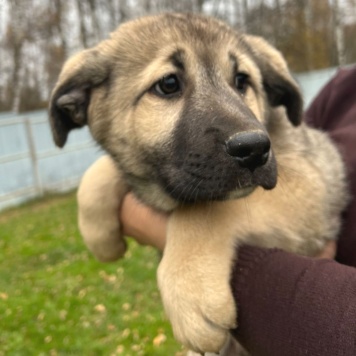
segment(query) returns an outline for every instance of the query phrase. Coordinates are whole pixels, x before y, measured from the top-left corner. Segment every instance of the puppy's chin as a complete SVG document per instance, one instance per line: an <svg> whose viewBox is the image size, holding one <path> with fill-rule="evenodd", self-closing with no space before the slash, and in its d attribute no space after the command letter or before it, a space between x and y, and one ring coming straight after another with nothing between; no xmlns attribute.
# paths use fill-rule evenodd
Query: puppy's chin
<svg viewBox="0 0 356 356"><path fill-rule="evenodd" d="M158 173L153 172L150 179L130 176L130 188L142 202L160 211L170 212L179 206L186 205L192 205L212 201L222 201L242 198L247 196L252 193L258 187L268 190L274 188L277 182L277 171L274 159L270 159L267 165L257 168L253 173L246 169L238 171L235 165L229 167L225 167L221 172L219 171L213 176L204 177L181 168L174 166L163 165ZM152 177L159 177L157 180Z"/></svg>
<svg viewBox="0 0 356 356"><path fill-rule="evenodd" d="M247 196L254 192L254 191L257 187L256 186L252 186L252 187L243 188L241 189L237 189L227 194L225 200L232 200L246 197Z"/></svg>
<svg viewBox="0 0 356 356"><path fill-rule="evenodd" d="M142 184L142 182L138 185L131 185L131 190L138 199L143 203L159 211L164 212L170 212L179 206L179 202L166 193L159 184L153 183Z"/></svg>
<svg viewBox="0 0 356 356"><path fill-rule="evenodd" d="M139 188L135 187L133 188L133 192L139 200L148 205L159 211L166 212L171 212L180 206L185 205L193 205L198 203L202 203L210 201L222 201L238 199L243 198L253 193L258 186L252 186L243 188L239 188L232 191L214 196L215 195L210 194L205 197L200 197L200 199L193 198L189 199L189 198L182 195L181 194L180 199L169 194L162 189L162 187L157 184L151 184L144 187L140 186Z"/></svg>

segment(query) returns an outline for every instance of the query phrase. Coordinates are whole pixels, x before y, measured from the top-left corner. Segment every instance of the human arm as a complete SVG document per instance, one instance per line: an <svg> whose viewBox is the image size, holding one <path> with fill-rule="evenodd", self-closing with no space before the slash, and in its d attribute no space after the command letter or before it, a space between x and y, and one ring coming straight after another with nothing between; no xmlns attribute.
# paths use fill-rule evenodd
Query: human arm
<svg viewBox="0 0 356 356"><path fill-rule="evenodd" d="M121 221L124 235L134 237L136 241L141 244L148 245L158 248L161 251L163 251L165 243L166 236L168 215L163 213L156 212L138 201L132 193L128 193L123 199L121 206L119 220Z"/></svg>
<svg viewBox="0 0 356 356"><path fill-rule="evenodd" d="M312 355L317 356L335 356L340 355L351 356L356 355L356 269L339 264L331 260L306 258L278 250L268 250L250 247L243 247L239 249L238 260L232 275L231 284L236 302L239 307L238 322L239 327L234 331L234 336L255 356L286 356Z"/></svg>
<svg viewBox="0 0 356 356"><path fill-rule="evenodd" d="M350 197L356 197L356 151L355 147L356 139L356 66L353 67L341 69L327 84L321 91L306 112L305 119L308 124L321 130L326 131L332 139L337 145L344 160L347 170ZM336 260L341 263L356 267L356 199L352 199L343 217L343 226L338 241Z"/></svg>

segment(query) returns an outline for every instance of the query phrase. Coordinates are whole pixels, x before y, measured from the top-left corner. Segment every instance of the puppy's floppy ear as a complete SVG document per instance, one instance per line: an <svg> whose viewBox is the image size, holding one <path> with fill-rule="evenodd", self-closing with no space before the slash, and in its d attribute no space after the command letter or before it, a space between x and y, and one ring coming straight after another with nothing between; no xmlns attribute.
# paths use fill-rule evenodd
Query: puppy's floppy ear
<svg viewBox="0 0 356 356"><path fill-rule="evenodd" d="M296 82L293 78L283 57L280 52L270 45L268 42L261 38L256 36L248 35L244 37L244 41L248 49L261 72L263 80L263 85L265 89L270 105L274 107L282 105L286 108L287 115L292 124L296 126L300 124L302 120L303 106L303 99L299 88Z"/></svg>
<svg viewBox="0 0 356 356"><path fill-rule="evenodd" d="M65 64L62 70L57 83L52 93L49 106L50 123L54 140L57 146L64 147L69 131L75 128L83 127L87 122L87 111L89 104L92 89L99 86L109 78L110 70L109 61L96 49L89 49L81 52L69 59Z"/></svg>

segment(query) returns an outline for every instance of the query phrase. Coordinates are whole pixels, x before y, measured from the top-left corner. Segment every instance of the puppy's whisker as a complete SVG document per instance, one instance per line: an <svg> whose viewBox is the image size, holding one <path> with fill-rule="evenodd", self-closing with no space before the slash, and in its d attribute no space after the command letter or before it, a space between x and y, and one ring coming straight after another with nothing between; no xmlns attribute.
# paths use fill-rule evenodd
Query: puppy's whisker
<svg viewBox="0 0 356 356"><path fill-rule="evenodd" d="M303 174L301 172L294 168L286 165L285 164L281 164L278 166L282 174L287 175L293 176L293 175L298 177L303 178Z"/></svg>
<svg viewBox="0 0 356 356"><path fill-rule="evenodd" d="M242 199L244 202L246 213L246 214L248 221L249 225L252 226L251 216L247 200L246 198L242 198ZM238 185L241 190L242 186L239 179L237 179Z"/></svg>
<svg viewBox="0 0 356 356"><path fill-rule="evenodd" d="M196 191L196 193L194 201L196 202L198 197L199 189L198 191L199 185L205 180L201 179L197 184L194 190Z"/></svg>
<svg viewBox="0 0 356 356"><path fill-rule="evenodd" d="M287 188L289 188L288 184L288 180L286 179L285 175L281 174L278 174L278 178L279 182L278 185L281 190L281 191L285 197L289 197L288 196L286 189Z"/></svg>

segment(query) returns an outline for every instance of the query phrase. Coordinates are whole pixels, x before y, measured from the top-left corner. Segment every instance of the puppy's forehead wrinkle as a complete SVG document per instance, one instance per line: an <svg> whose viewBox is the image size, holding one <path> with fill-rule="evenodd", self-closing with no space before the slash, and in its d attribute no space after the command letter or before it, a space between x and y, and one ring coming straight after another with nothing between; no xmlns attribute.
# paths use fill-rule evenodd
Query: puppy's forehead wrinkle
<svg viewBox="0 0 356 356"><path fill-rule="evenodd" d="M178 48L174 53L173 52L169 58L170 62L176 67L181 70L183 70L185 69L184 62L184 50Z"/></svg>
<svg viewBox="0 0 356 356"><path fill-rule="evenodd" d="M233 54L230 50L228 54L229 55L229 59L232 64L232 70L233 74L236 74L238 70L238 61L235 55L236 54Z"/></svg>

